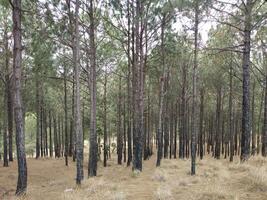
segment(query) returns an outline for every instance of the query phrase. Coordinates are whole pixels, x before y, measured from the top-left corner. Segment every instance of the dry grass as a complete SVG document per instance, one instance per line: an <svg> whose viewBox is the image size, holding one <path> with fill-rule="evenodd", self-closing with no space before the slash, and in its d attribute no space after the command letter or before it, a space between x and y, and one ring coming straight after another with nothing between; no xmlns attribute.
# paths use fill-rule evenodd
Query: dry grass
<svg viewBox="0 0 267 200"><path fill-rule="evenodd" d="M129 199L142 200L232 200L267 200L267 159L255 156L245 163L239 163L238 158L232 163L225 159L217 160L207 156L205 159L197 162L197 175L193 176L190 175L190 160L162 160L162 166L158 168L155 167L155 156L148 161L144 161L144 168L143 172L132 172L130 167L123 166L117 166L115 154L113 160L109 161L109 167L103 169L101 161L99 164L98 176L94 178L85 179L80 188L76 188L75 181L75 163L71 162L69 167L64 167L64 160L46 159L34 160L36 159L28 159L28 172L29 176L28 183L28 191L26 196L21 199L28 200L41 200L45 199L68 200L89 200L125 200ZM3 168L0 162L0 199L7 200L17 199L14 196L17 172L15 161L9 168ZM85 165L85 177L87 177Z"/></svg>

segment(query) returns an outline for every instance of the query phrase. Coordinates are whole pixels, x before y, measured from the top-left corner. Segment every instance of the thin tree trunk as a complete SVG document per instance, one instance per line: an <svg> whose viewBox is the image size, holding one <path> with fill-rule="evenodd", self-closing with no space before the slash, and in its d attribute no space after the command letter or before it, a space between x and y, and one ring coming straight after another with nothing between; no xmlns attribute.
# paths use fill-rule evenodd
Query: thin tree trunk
<svg viewBox="0 0 267 200"><path fill-rule="evenodd" d="M22 50L21 37L22 39L21 30L21 0L14 0L12 5L13 11L13 35L14 39L13 60L13 64L14 86L14 107L15 115L16 137L17 154L18 168L18 179L17 184L16 195L21 195L26 192L27 184L27 168L25 148L24 121L23 117L23 113L22 106L23 108L21 93L21 83L22 65L21 67L22 59Z"/></svg>
<svg viewBox="0 0 267 200"><path fill-rule="evenodd" d="M51 110L49 110L49 151L50 157L53 157L53 151L52 136L52 121Z"/></svg>
<svg viewBox="0 0 267 200"><path fill-rule="evenodd" d="M161 29L161 53L162 59L161 57L162 63L162 77L160 77L160 89L159 108L158 122L157 139L158 144L157 155L157 161L156 165L157 167L160 166L161 161L162 157L162 120L163 114L164 96L164 91L165 73L165 51L164 53L165 45L164 40L165 22L165 15L164 15L162 20Z"/></svg>
<svg viewBox="0 0 267 200"><path fill-rule="evenodd" d="M265 92L264 109L264 117L263 124L262 141L262 156L266 157L267 155L267 73L266 71L265 80Z"/></svg>
<svg viewBox="0 0 267 200"><path fill-rule="evenodd" d="M126 140L127 142L126 133L126 98L124 94L123 103L123 160L124 164L126 161Z"/></svg>
<svg viewBox="0 0 267 200"><path fill-rule="evenodd" d="M4 150L3 154L3 158L4 162L3 165L4 167L8 167L8 124L7 126L8 122L7 111L7 107L5 107L4 115L3 130L3 150ZM6 92L5 90L4 99L4 103L2 104L7 105L7 91ZM8 83L4 83L6 84L5 89L6 90L7 90L7 84Z"/></svg>
<svg viewBox="0 0 267 200"><path fill-rule="evenodd" d="M80 57L79 32L79 11L80 1L76 0L75 7L75 30L73 44L73 54L74 76L75 83L74 102L74 119L75 123L74 130L76 138L76 185L80 185L82 180L84 176L83 171L83 136L81 120L81 114L80 93L80 66L79 61Z"/></svg>
<svg viewBox="0 0 267 200"><path fill-rule="evenodd" d="M107 165L108 150L107 141L107 72L105 72L104 83L104 95L103 99L104 103L104 115L103 119L104 133L104 163L103 163L105 168Z"/></svg>
<svg viewBox="0 0 267 200"><path fill-rule="evenodd" d="M7 99L7 106L8 112L7 110L8 120L8 129L9 139L8 137L9 143L9 161L13 161L13 101L12 94L13 90L12 85L12 76L10 77L8 77L8 79L6 83L8 88Z"/></svg>
<svg viewBox="0 0 267 200"><path fill-rule="evenodd" d="M177 157L177 133L178 117L178 107L179 103L177 102L175 103L175 107L174 122L174 149L173 151L174 159L178 158Z"/></svg>
<svg viewBox="0 0 267 200"><path fill-rule="evenodd" d="M90 49L90 70L90 77L90 93L91 97L90 112L90 140L89 159L88 172L88 176L92 177L97 175L97 164L98 146L97 142L96 121L96 95L97 91L96 84L96 55L95 34L95 22L94 15L93 0L90 0L89 11L90 26L89 29L89 39L90 39L89 43Z"/></svg>
<svg viewBox="0 0 267 200"><path fill-rule="evenodd" d="M173 137L174 135L173 134L174 130L173 132L173 127L174 115L173 117L174 113L174 109L173 111L174 107L172 102L171 106L170 117L170 124L169 122L170 130L170 138L169 153L169 157L171 160L173 153L173 143L174 137Z"/></svg>
<svg viewBox="0 0 267 200"><path fill-rule="evenodd" d="M233 80L232 73L232 66L230 66L229 81L229 89L230 87L229 96L229 128L230 144L230 162L234 161L233 160L234 152L234 126L233 109L233 83L232 78Z"/></svg>
<svg viewBox="0 0 267 200"><path fill-rule="evenodd" d="M40 112L41 114L40 107L40 85L39 80L38 73L37 71L36 78L36 116L37 114L36 118L36 122L37 120L36 125L37 130L36 133L36 158L37 160L40 156Z"/></svg>
<svg viewBox="0 0 267 200"><path fill-rule="evenodd" d="M43 114L44 128L44 142L45 156L49 155L48 154L48 143L47 139L48 141L47 132L47 114L45 108Z"/></svg>
<svg viewBox="0 0 267 200"><path fill-rule="evenodd" d="M203 145L203 138L204 132L203 128L204 114L204 88L202 88L200 92L200 100L201 98L200 103L200 126L199 141L199 145L200 159L203 159L204 150Z"/></svg>
<svg viewBox="0 0 267 200"><path fill-rule="evenodd" d="M54 145L55 157L59 157L58 152L58 145L57 130L57 123L56 116L53 116L54 121L53 119L54 131Z"/></svg>
<svg viewBox="0 0 267 200"><path fill-rule="evenodd" d="M261 128L264 126L261 126L262 118L263 103L265 98L265 87L262 88L262 93L261 98L259 112L258 121L257 140L257 154L261 153L260 152L260 136L263 129Z"/></svg>
<svg viewBox="0 0 267 200"><path fill-rule="evenodd" d="M199 6L198 1L195 1L195 16L194 35L194 58L193 77L193 89L192 116L192 125L191 144L191 175L195 175L195 171L196 153L196 127L197 129L196 123L197 117L196 119L197 99L197 72L196 72L198 65L198 35L199 15Z"/></svg>
<svg viewBox="0 0 267 200"><path fill-rule="evenodd" d="M251 128L250 119L250 52L251 30L251 16L253 0L248 0L246 1L245 10L245 18L244 39L244 46L242 63L243 73L243 89L242 118L242 127L241 148L241 158L240 156L241 161L245 161L249 158L250 154L250 132Z"/></svg>
<svg viewBox="0 0 267 200"><path fill-rule="evenodd" d="M220 159L221 149L221 137L222 139L221 134L222 136L221 127L221 101L222 91L221 87L217 89L217 103L216 108L217 106L216 111L216 131L215 148L215 158Z"/></svg>
<svg viewBox="0 0 267 200"><path fill-rule="evenodd" d="M263 61L263 64L264 62L266 72L265 77L265 93L264 110L264 118L263 125L262 138L261 142L262 140L262 154L265 158L267 155L267 61L266 63L267 56L266 52L264 48L264 46L266 45L262 44Z"/></svg>
<svg viewBox="0 0 267 200"><path fill-rule="evenodd" d="M61 146L62 148L61 135L61 124L60 126L61 122L59 114L58 117L57 124L58 130L57 135L58 137L58 141L57 139L58 143L58 157L61 157L61 148L62 150ZM41 148L42 150L42 147Z"/></svg>
<svg viewBox="0 0 267 200"><path fill-rule="evenodd" d="M64 103L65 119L64 117L65 121L65 149L64 153L65 159L65 165L68 166L68 154L69 149L68 144L69 144L68 135L68 115L67 98L67 70L65 65L64 68Z"/></svg>
<svg viewBox="0 0 267 200"><path fill-rule="evenodd" d="M128 71L127 84L128 100L127 107L128 105L127 122L127 130L128 148L128 152L127 166L130 166L130 164L132 161L132 133L131 113L132 115L131 110L132 107L131 102L131 60L130 53L131 35L130 31L131 27L130 12L130 0L127 0L127 18L128 22L127 37L128 37L127 44L127 49L128 67Z"/></svg>
<svg viewBox="0 0 267 200"><path fill-rule="evenodd" d="M252 130L252 147L251 154L254 155L255 155L256 151L256 127L255 112L255 92L256 82L255 79L253 83L252 98L252 106L251 104L252 110L251 114Z"/></svg>
<svg viewBox="0 0 267 200"><path fill-rule="evenodd" d="M119 78L119 92L118 96L117 111L117 115L118 113L117 118L117 151L118 159L117 161L120 166L122 163L122 159L123 143L123 138L121 124L122 119L121 118L122 113L121 110L121 104L122 100L121 93L121 75Z"/></svg>

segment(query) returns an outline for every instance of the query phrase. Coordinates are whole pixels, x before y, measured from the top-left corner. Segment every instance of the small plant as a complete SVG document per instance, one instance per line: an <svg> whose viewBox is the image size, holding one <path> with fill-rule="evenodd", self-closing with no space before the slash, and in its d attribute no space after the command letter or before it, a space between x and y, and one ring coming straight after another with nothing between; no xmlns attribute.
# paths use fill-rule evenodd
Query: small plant
<svg viewBox="0 0 267 200"><path fill-rule="evenodd" d="M139 176L140 172L140 170L134 170L131 175L134 179L135 178Z"/></svg>

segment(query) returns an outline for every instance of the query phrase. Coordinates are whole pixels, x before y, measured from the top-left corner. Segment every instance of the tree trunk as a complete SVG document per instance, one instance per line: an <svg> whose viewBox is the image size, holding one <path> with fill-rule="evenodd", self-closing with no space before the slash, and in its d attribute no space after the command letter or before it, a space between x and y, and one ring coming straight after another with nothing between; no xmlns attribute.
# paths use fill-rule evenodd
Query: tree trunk
<svg viewBox="0 0 267 200"><path fill-rule="evenodd" d="M123 160L124 164L126 161L126 140L127 142L126 133L126 98L124 94L123 103Z"/></svg>
<svg viewBox="0 0 267 200"><path fill-rule="evenodd" d="M94 15L93 0L90 0L89 11L90 26L89 29L89 35L90 43L89 41L90 51L90 69L87 70L89 71L90 70L90 93L91 97L90 112L90 140L89 159L88 172L88 176L92 177L97 175L97 164L98 146L97 142L96 121L96 95L97 91L96 84L96 56L95 35L95 22Z"/></svg>
<svg viewBox="0 0 267 200"><path fill-rule="evenodd" d="M45 109L44 108L43 114L44 128L44 144L45 156L49 155L48 154L48 144L47 139L48 141L47 132L47 114Z"/></svg>
<svg viewBox="0 0 267 200"><path fill-rule="evenodd" d="M221 137L222 139L221 134L222 136L221 129L221 102L222 90L220 86L217 90L217 103L216 108L217 106L216 111L216 131L215 148L215 158L220 159L221 149L221 140L222 142Z"/></svg>
<svg viewBox="0 0 267 200"><path fill-rule="evenodd" d="M53 157L53 150L52 135L52 121L51 110L49 110L49 153L50 157Z"/></svg>
<svg viewBox="0 0 267 200"><path fill-rule="evenodd" d="M163 144L162 139L162 120L163 114L164 96L164 91L165 73L165 51L164 53L165 45L164 40L165 22L165 15L164 15L162 20L161 29L161 53L162 59L161 57L162 63L162 77L160 77L160 87L159 106L159 112L158 121L157 140L158 144L157 155L157 161L156 165L157 167L161 165L160 164L162 157L162 148Z"/></svg>
<svg viewBox="0 0 267 200"><path fill-rule="evenodd" d="M117 161L120 166L122 163L122 159L123 143L123 139L121 123L122 120L121 115L122 115L121 108L122 97L121 96L121 77L119 77L119 92L118 96L117 111L117 115L118 113L117 118L117 151L118 159Z"/></svg>
<svg viewBox="0 0 267 200"><path fill-rule="evenodd" d="M256 82L255 79L253 83L252 98L252 106L251 104L252 110L251 114L252 130L252 147L251 154L254 155L255 155L256 151L256 127L255 112L255 92Z"/></svg>
<svg viewBox="0 0 267 200"><path fill-rule="evenodd" d="M9 125L9 121L8 110L9 112L8 103L9 84L9 65L8 46L8 40L7 31L7 27L5 27L4 35L5 45L5 49L6 53L5 58L5 84L5 92L3 100L4 100L3 104L5 108L4 107L4 111L3 134L3 147L4 153L3 158L4 156L4 161L3 165L4 167L8 167L8 139Z"/></svg>
<svg viewBox="0 0 267 200"><path fill-rule="evenodd" d="M262 156L266 157L267 155L267 73L266 71L265 80L265 92L264 109L264 117L263 124L262 141Z"/></svg>
<svg viewBox="0 0 267 200"><path fill-rule="evenodd" d="M230 87L229 96L229 129L230 145L230 162L234 161L233 160L234 152L234 126L233 109L232 107L233 103L233 89L232 72L232 66L230 66L229 81L229 89Z"/></svg>
<svg viewBox="0 0 267 200"><path fill-rule="evenodd" d="M173 124L174 126L173 120L174 122L174 109L173 111L174 107L172 102L171 106L170 117L170 124L169 122L170 130L170 138L169 153L169 157L171 160L173 153L173 147L174 133L173 126L174 128Z"/></svg>
<svg viewBox="0 0 267 200"><path fill-rule="evenodd" d="M8 120L8 129L9 139L8 137L9 143L9 161L13 161L13 100L12 95L13 91L12 84L12 77L9 77L6 83L8 88L7 99L7 106L8 112L7 110Z"/></svg>
<svg viewBox="0 0 267 200"><path fill-rule="evenodd" d="M69 144L68 135L68 115L67 98L67 73L66 66L64 66L64 103L65 119L64 117L65 123L64 121L65 127L65 149L64 153L65 159L65 165L68 166L68 154L69 149L68 144Z"/></svg>
<svg viewBox="0 0 267 200"><path fill-rule="evenodd" d="M143 100L144 92L144 63L143 40L143 32L139 30L143 28L143 6L141 0L136 0L135 21L135 47L136 45L135 52L135 63L133 69L133 83L134 83L133 87L135 91L133 96L134 102L133 116L134 124L133 134L134 138L133 140L134 144L134 153L133 166L133 170L137 170L142 171L142 161L143 143L143 139L144 117L144 104Z"/></svg>
<svg viewBox="0 0 267 200"><path fill-rule="evenodd" d="M241 148L241 158L240 156L241 161L245 161L249 158L250 154L250 132L251 128L250 119L250 52L251 30L251 14L252 10L253 2L252 0L248 0L246 1L245 10L245 19L244 38L244 42L243 57L242 61L243 75L243 89L242 118L242 127Z"/></svg>
<svg viewBox="0 0 267 200"><path fill-rule="evenodd" d="M258 120L257 135L257 154L261 153L260 152L260 136L262 132L263 134L262 129L263 131L262 127L264 126L261 126L262 118L262 111L263 105L265 98L265 89L267 88L263 87L262 89L260 105L259 112Z"/></svg>
<svg viewBox="0 0 267 200"><path fill-rule="evenodd" d="M264 110L264 120L263 124L262 141L262 154L265 158L267 155L267 61L266 63L267 56L266 52L264 48L264 46L262 43L263 48L262 46L263 60L264 60L263 62L265 66L265 93Z"/></svg>
<svg viewBox="0 0 267 200"><path fill-rule="evenodd" d="M7 108L6 106L4 113L3 131L3 151L4 149L3 156L4 161L3 165L4 167L8 167L8 127L7 123L8 125ZM5 91L4 98L4 105L7 105L7 91ZM7 90L7 84L6 82L5 90Z"/></svg>
<svg viewBox="0 0 267 200"><path fill-rule="evenodd" d="M22 39L21 32L21 0L13 0L13 35L14 39L13 60L13 64L14 86L14 108L15 114L16 136L17 155L18 167L18 179L17 184L16 195L21 195L26 192L27 184L27 166L26 162L25 143L24 126L23 113L22 106L23 108L21 93L21 83L22 65L21 67L22 59L22 50L21 37Z"/></svg>
<svg viewBox="0 0 267 200"><path fill-rule="evenodd" d="M169 157L168 156L169 138L169 122L168 109L169 105L168 105L169 103L168 98L166 98L163 116L164 116L164 124L163 122L164 126L164 154L163 152L164 158L165 158ZM164 81L166 81L165 84L165 94L167 90L167 80ZM165 78L168 79L168 77Z"/></svg>
<svg viewBox="0 0 267 200"><path fill-rule="evenodd" d="M128 71L127 83L128 101L127 105L128 103L127 124L127 130L128 148L128 152L127 166L130 166L130 164L132 161L132 133L131 113L132 115L131 108L132 108L131 101L131 58L130 54L131 46L130 47L131 41L131 34L130 32L131 28L130 9L130 0L127 0L127 16L128 24L127 35L128 39L127 41L127 45Z"/></svg>
<svg viewBox="0 0 267 200"><path fill-rule="evenodd" d="M199 8L198 1L195 1L195 16L194 35L194 57L193 76L193 89L192 116L192 125L191 144L191 175L195 175L195 169L196 151L196 134L197 128L196 124L197 117L196 119L197 99L197 77L198 57L198 35L199 15Z"/></svg>
<svg viewBox="0 0 267 200"><path fill-rule="evenodd" d="M105 72L104 83L104 95L103 99L104 103L104 114L103 118L104 134L104 163L103 163L105 168L107 165L108 150L107 141L107 72ZM110 146L109 147L110 149Z"/></svg>
<svg viewBox="0 0 267 200"><path fill-rule="evenodd" d="M54 121L53 119L54 131L54 145L55 157L59 157L58 152L58 145L57 130L57 123L56 116L53 116Z"/></svg>
<svg viewBox="0 0 267 200"><path fill-rule="evenodd" d="M58 157L61 157L61 148L62 150L61 146L62 148L61 135L61 123L60 116L59 114L57 122L58 130L57 128L58 132L57 131L58 140L57 138L58 144ZM42 141L41 143L41 150L42 148Z"/></svg>
<svg viewBox="0 0 267 200"><path fill-rule="evenodd" d="M41 114L40 107L40 86L38 73L37 71L36 78L36 130L37 128L36 133L36 158L37 160L40 156L40 112Z"/></svg>
<svg viewBox="0 0 267 200"><path fill-rule="evenodd" d="M74 131L76 139L76 185L80 185L82 180L83 180L84 175L83 174L83 137L81 119L81 114L80 93L80 66L79 61L80 57L79 32L79 11L80 1L76 0L75 7L75 30L73 44L73 54L74 76L75 83L74 102Z"/></svg>
<svg viewBox="0 0 267 200"><path fill-rule="evenodd" d="M204 132L203 128L204 114L204 88L202 88L200 92L200 126L199 141L199 146L200 158L202 161L204 152L203 142L203 138ZM205 145L205 140L204 143Z"/></svg>
<svg viewBox="0 0 267 200"><path fill-rule="evenodd" d="M173 151L174 159L178 158L177 157L177 132L178 116L178 107L179 103L177 102L175 103L175 107L174 122L174 149Z"/></svg>

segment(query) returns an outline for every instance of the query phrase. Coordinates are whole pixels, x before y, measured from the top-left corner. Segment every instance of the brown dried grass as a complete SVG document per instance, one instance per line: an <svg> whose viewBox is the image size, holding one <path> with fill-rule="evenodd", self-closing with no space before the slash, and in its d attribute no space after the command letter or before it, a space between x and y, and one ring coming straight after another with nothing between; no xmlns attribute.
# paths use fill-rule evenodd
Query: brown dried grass
<svg viewBox="0 0 267 200"><path fill-rule="evenodd" d="M149 160L144 162L144 168L143 172L139 173L132 172L130 167L123 165L119 167L116 163L116 158L113 154L113 159L109 162L110 166L105 169L100 161L99 165L98 176L94 178L85 179L79 189L75 184L75 164L71 160L69 166L65 168L63 159L28 159L28 174L29 174L27 195L21 199L30 200L55 200L75 200L79 199L94 200L125 200L129 199L142 200L173 200L177 199L184 200L225 200L247 200L251 199L260 200L267 200L267 159L261 157L255 156L245 163L240 163L237 157L232 164L226 159L217 160L207 156L202 160L197 160L197 175L193 176L190 175L190 160L175 160L163 159L161 167L155 168L155 155ZM16 162L11 163L11 167L3 168L0 161L0 200L12 200L17 198L14 195L16 184L17 169ZM87 171L85 166L84 168L85 176Z"/></svg>

